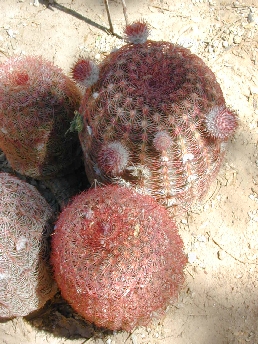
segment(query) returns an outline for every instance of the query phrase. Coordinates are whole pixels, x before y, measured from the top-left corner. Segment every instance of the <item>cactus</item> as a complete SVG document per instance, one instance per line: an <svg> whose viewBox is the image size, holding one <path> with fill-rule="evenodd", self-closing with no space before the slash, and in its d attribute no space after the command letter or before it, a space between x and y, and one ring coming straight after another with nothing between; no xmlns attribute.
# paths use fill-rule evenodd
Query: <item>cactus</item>
<svg viewBox="0 0 258 344"><path fill-rule="evenodd" d="M129 43L107 56L99 66L99 80L92 85L92 70L96 71L92 61L85 62L91 69L84 70L78 66L83 65L82 59L75 63L73 76L78 82L87 86L79 111L82 117L84 126L79 135L84 154L85 167L88 178L92 183L96 179L103 183L115 183L134 186L139 192L153 196L175 214L184 212L191 208L192 204L204 196L219 170L225 151L225 144L237 127L237 115L226 106L222 91L213 72L205 64L202 60L187 49L171 43L146 40L150 28L143 20L126 27L125 32L126 38Z"/></svg>
<svg viewBox="0 0 258 344"><path fill-rule="evenodd" d="M49 264L49 238L52 228L51 222L53 215L52 210L45 200L33 186L7 173L0 173L0 279L0 318L9 318L17 316L25 316L34 311L42 307L57 291L57 287L52 277L52 271Z"/></svg>
<svg viewBox="0 0 258 344"><path fill-rule="evenodd" d="M75 83L69 78L56 66L40 57L32 56L22 56L11 58L0 66L0 147L6 156L13 169L24 175L38 179L45 179L63 175L74 170L79 164L80 145L77 134L69 132L70 123L74 115L74 111L78 110L81 94Z"/></svg>
<svg viewBox="0 0 258 344"><path fill-rule="evenodd" d="M56 224L52 239L51 260L53 265L55 278L63 296L80 315L99 326L114 330L119 329L131 330L138 325L146 325L155 314L160 316L170 301L176 298L184 279L184 267L186 263L186 258L183 252L183 243L177 231L176 226L169 216L167 210L150 196L138 194L135 190L115 185L109 185L104 187L85 191L75 197L73 201L62 212Z"/></svg>

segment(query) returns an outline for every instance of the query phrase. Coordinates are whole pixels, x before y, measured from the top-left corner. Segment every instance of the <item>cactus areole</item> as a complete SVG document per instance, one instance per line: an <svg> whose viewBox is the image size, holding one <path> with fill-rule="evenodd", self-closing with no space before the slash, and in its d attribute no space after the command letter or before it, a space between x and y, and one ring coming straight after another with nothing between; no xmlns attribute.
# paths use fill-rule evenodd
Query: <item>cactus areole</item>
<svg viewBox="0 0 258 344"><path fill-rule="evenodd" d="M93 83L96 68L91 67L92 72L85 73L86 85L92 85L87 88L79 111L83 118L84 127L79 135L84 154L86 172L91 182L95 179L105 183L115 182L121 185L132 185L144 194L149 194L168 207L175 213L188 210L191 205L205 194L218 171L225 152L225 143L234 132L237 126L237 115L227 107L220 86L214 74L199 57L193 54L187 49L169 42L157 42L146 39L149 32L149 26L143 22L136 22L124 30L129 43L107 56L99 66L98 80ZM75 78L79 82L83 79L83 75L78 75L78 70L84 70L75 65Z"/></svg>
<svg viewBox="0 0 258 344"><path fill-rule="evenodd" d="M62 295L80 315L99 326L113 330L120 329L130 330L139 325L146 325L152 317L162 314L170 301L176 298L184 279L183 271L186 263L186 258L183 252L183 243L177 231L176 226L169 216L167 210L151 197L138 194L135 190L115 185L109 185L102 188L93 189L76 196L72 203L65 208L58 219L52 239L51 259L54 269L55 278L61 290Z"/></svg>

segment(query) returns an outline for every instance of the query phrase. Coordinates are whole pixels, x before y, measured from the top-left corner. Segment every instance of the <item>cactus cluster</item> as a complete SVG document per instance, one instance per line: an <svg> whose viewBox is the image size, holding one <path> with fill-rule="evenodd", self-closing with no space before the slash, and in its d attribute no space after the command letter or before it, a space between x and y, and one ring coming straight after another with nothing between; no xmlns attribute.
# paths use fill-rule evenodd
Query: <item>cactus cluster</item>
<svg viewBox="0 0 258 344"><path fill-rule="evenodd" d="M0 148L5 154L13 169L24 175L39 179L52 178L67 173L75 168L80 150L79 140L76 134L68 131L75 112L79 106L81 95L75 83L62 72L58 67L38 56L20 56L11 58L0 66Z"/></svg>
<svg viewBox="0 0 258 344"><path fill-rule="evenodd" d="M49 238L52 228L51 224L53 213L50 207L42 196L38 192L35 187L7 173L0 173L0 284L0 318L8 318L18 316L25 316L43 306L57 291L57 287L52 277L52 270L48 262L50 249L49 242Z"/></svg>
<svg viewBox="0 0 258 344"><path fill-rule="evenodd" d="M83 192L75 197L62 211L56 224L51 243L51 261L54 271L54 276L63 296L79 314L97 325L114 330L119 329L132 330L135 326L147 324L153 316L163 312L171 299L175 299L183 283L186 260L181 239L172 216L188 211L194 203L202 198L217 174L225 153L226 143L237 128L238 122L236 113L227 107L220 87L214 74L199 57L182 47L168 42L156 42L147 39L150 31L147 23L140 21L126 27L125 36L128 43L108 56L98 66L91 60L80 58L72 69L72 77L86 88L83 98L75 83L62 73L60 69L40 57L15 57L0 66L0 146L12 167L21 174L39 179L50 179L76 168L80 141L82 147L87 177L91 183L100 182L103 186ZM0 317L23 316L42 306L56 291L48 262L51 209L34 188L3 172L0 177ZM79 131L79 139L74 131ZM70 124L75 112L74 121Z"/></svg>
<svg viewBox="0 0 258 344"><path fill-rule="evenodd" d="M51 259L54 269L54 274L63 296L77 312L96 325L106 327L113 330L118 329L130 330L139 325L146 325L154 314L160 314L167 306L170 300L175 298L184 279L183 269L186 263L186 258L183 252L183 243L177 231L175 223L169 216L165 208L155 201L153 197L142 195L128 188L111 185L101 188L92 189L76 196L72 203L65 208L57 221L52 240L52 250Z"/></svg>
<svg viewBox="0 0 258 344"><path fill-rule="evenodd" d="M148 24L141 22L137 22L126 28L125 33L129 43L109 55L100 63L97 81L92 77L97 75L93 62L80 59L73 68L73 77L79 82L87 87L79 111L83 118L84 126L79 135L84 154L85 167L88 178L91 182L95 179L105 183L114 183L133 186L141 193L151 195L167 207L175 214L189 210L192 204L202 198L217 174L225 152L225 143L237 127L237 115L227 107L220 86L214 74L199 57L193 54L187 49L171 43L146 40L149 32Z"/></svg>

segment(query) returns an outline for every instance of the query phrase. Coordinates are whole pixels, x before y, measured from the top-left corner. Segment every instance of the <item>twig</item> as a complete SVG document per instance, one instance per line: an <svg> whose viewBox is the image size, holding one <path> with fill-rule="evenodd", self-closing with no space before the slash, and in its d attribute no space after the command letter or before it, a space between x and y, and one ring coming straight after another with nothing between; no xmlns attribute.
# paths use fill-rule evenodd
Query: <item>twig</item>
<svg viewBox="0 0 258 344"><path fill-rule="evenodd" d="M162 7L160 6L151 5L147 7L151 8L149 7L151 7L159 9L163 11L165 10L166 11L171 12L171 11L168 7L168 9L163 7L162 5Z"/></svg>
<svg viewBox="0 0 258 344"><path fill-rule="evenodd" d="M114 31L111 18L109 7L108 0L104 0L105 5L108 18L110 29L110 31L113 35L114 33Z"/></svg>
<svg viewBox="0 0 258 344"><path fill-rule="evenodd" d="M128 337L125 339L124 343L126 343L129 339L133 339L132 340L134 343L133 336L133 335L135 331L134 329L133 331L129 333Z"/></svg>
<svg viewBox="0 0 258 344"><path fill-rule="evenodd" d="M251 262L247 262L240 259L236 257L222 247L217 241L212 238L212 241L222 250L235 260L241 263L242 264L251 264L258 265L257 263Z"/></svg>
<svg viewBox="0 0 258 344"><path fill-rule="evenodd" d="M111 29L96 23L90 19L85 17L82 15L73 10L66 7L54 1L51 7L53 7L68 14L73 16L78 19L83 21L90 25L99 29L100 30L104 31L104 32L109 34L111 33ZM123 37L113 32L112 34L118 38L121 39L123 39ZM113 29L112 22L111 24L111 28Z"/></svg>
<svg viewBox="0 0 258 344"><path fill-rule="evenodd" d="M193 279L194 279L194 277L192 273L187 269L186 270Z"/></svg>
<svg viewBox="0 0 258 344"><path fill-rule="evenodd" d="M215 197L218 193L221 187L221 183L217 180L216 181L216 187L213 193L212 194L206 202L206 204L208 200L210 200Z"/></svg>
<svg viewBox="0 0 258 344"><path fill-rule="evenodd" d="M126 5L125 0L121 0L122 2L124 16L125 18L126 26L130 24L129 23L127 12L127 8Z"/></svg>
<svg viewBox="0 0 258 344"><path fill-rule="evenodd" d="M7 57L8 59L10 57L8 53L3 49L0 48L0 53Z"/></svg>

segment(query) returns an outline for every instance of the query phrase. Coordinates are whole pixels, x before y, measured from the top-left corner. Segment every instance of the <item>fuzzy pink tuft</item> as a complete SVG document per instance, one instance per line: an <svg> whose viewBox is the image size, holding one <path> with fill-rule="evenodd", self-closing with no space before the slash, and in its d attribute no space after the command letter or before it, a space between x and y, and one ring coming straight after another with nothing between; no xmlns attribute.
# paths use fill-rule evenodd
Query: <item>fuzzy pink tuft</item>
<svg viewBox="0 0 258 344"><path fill-rule="evenodd" d="M153 140L153 144L156 150L160 151L164 151L168 150L171 145L173 142L173 141L170 135L165 131L160 131L156 133Z"/></svg>
<svg viewBox="0 0 258 344"><path fill-rule="evenodd" d="M208 131L213 137L224 140L228 139L231 134L233 134L237 127L238 126L237 117L235 113L224 107L218 107L216 106L209 112L206 118L206 126Z"/></svg>
<svg viewBox="0 0 258 344"><path fill-rule="evenodd" d="M92 61L91 60L79 59L75 64L72 69L72 75L73 79L83 86L88 87L92 86L98 79L99 75L99 73L98 66Z"/></svg>
<svg viewBox="0 0 258 344"><path fill-rule="evenodd" d="M129 158L129 154L127 149L119 142L112 142L103 146L99 153L98 158L98 163L101 170L105 173L113 176L118 175L124 170L128 163Z"/></svg>
<svg viewBox="0 0 258 344"><path fill-rule="evenodd" d="M149 35L150 31L149 25L144 21L137 21L127 26L126 27L124 31L125 37L128 42L136 44L141 44L146 42Z"/></svg>

